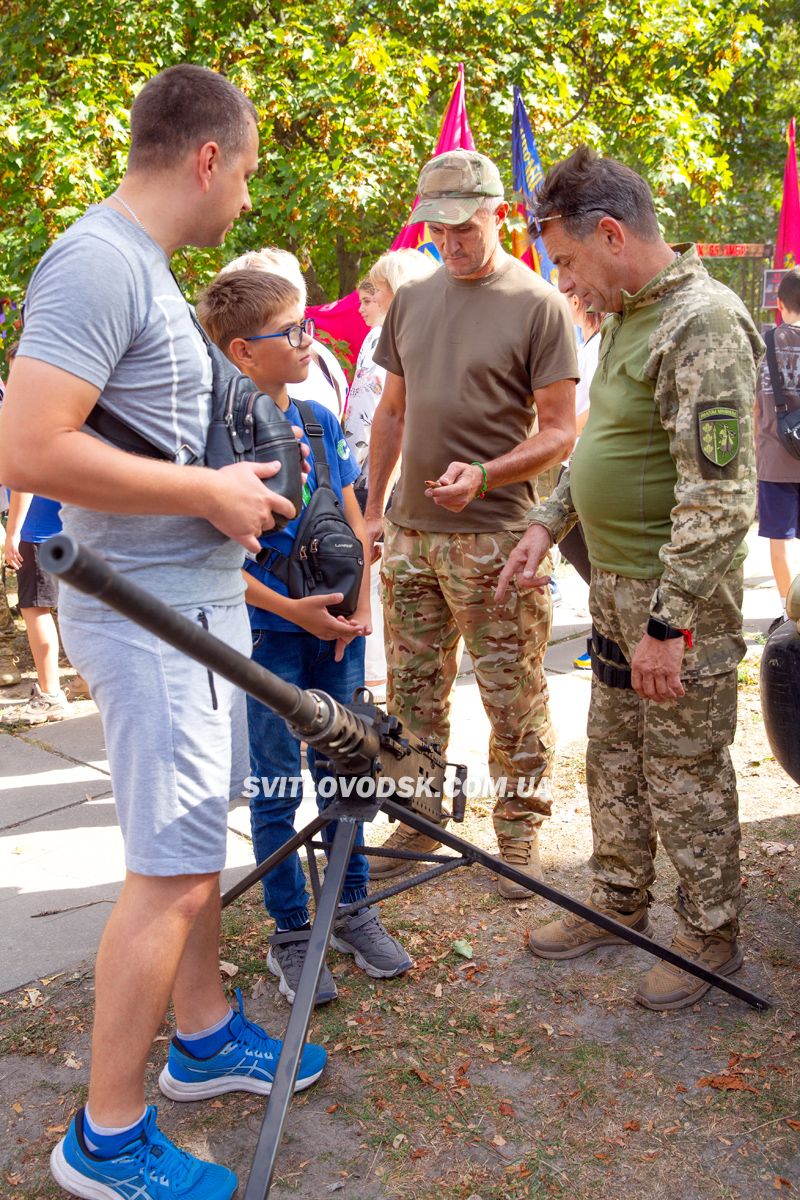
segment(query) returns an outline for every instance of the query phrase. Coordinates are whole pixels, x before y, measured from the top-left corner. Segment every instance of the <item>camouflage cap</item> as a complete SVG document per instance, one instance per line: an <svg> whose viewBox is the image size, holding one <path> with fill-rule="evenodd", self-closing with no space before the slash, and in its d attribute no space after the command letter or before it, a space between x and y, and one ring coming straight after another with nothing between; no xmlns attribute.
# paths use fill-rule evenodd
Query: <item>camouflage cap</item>
<svg viewBox="0 0 800 1200"><path fill-rule="evenodd" d="M504 192L498 169L490 159L476 151L456 150L439 155L427 163L420 173L417 190L420 201L413 213L413 221L457 225L471 219L485 197L503 198Z"/></svg>

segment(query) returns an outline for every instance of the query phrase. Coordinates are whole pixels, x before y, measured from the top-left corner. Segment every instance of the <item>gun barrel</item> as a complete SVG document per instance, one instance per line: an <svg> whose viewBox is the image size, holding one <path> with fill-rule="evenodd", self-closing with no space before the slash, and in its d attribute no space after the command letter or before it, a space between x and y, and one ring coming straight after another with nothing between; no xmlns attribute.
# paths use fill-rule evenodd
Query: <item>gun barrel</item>
<svg viewBox="0 0 800 1200"><path fill-rule="evenodd" d="M345 773L370 773L380 750L380 735L367 723L325 693L305 691L275 675L232 648L188 618L111 568L104 560L62 533L50 538L42 545L40 553L43 568L84 593L95 596L116 611L241 688L282 716L302 738L324 753Z"/></svg>

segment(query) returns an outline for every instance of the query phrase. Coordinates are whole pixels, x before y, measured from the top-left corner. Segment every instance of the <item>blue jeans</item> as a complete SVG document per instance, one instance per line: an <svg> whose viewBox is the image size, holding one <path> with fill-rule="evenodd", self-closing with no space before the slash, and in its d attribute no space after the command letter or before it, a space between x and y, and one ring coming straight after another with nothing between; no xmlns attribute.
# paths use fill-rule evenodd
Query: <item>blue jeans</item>
<svg viewBox="0 0 800 1200"><path fill-rule="evenodd" d="M250 799L251 825L255 858L261 863L294 836L294 818L302 798L301 753L299 741L292 735L283 719L249 695L247 701L251 772L258 793ZM355 638L346 648L341 662L334 662L334 641L324 641L304 632L291 633L253 630L253 661L302 688L319 688L341 702L350 703L354 690L364 684L364 638ZM265 908L281 929L298 929L309 921L308 895L298 853L293 853L263 878ZM340 899L344 905L366 898L370 868L366 855L352 853ZM316 784L330 772L319 768L312 748L307 749L308 765ZM334 821L324 829L325 839L331 842L336 828ZM318 790L317 803L321 812L333 797L321 797ZM363 846L363 831L360 823L355 846Z"/></svg>

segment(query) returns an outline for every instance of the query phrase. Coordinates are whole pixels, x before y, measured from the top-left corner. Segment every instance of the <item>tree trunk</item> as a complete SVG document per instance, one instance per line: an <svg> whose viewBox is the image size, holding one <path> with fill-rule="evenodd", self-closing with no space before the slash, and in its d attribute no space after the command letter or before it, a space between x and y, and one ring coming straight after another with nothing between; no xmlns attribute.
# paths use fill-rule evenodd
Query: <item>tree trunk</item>
<svg viewBox="0 0 800 1200"><path fill-rule="evenodd" d="M347 250L342 234L336 234L336 255L339 284L339 296L344 297L354 290L359 278L362 254L359 250Z"/></svg>

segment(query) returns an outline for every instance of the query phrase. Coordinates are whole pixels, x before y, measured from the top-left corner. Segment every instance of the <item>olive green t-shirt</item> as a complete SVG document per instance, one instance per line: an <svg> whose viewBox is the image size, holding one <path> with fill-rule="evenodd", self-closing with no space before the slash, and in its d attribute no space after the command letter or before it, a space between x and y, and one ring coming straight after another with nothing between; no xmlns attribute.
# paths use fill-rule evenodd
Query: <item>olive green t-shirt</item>
<svg viewBox="0 0 800 1200"><path fill-rule="evenodd" d="M484 498L474 500L460 513L449 512L425 497L425 481L438 478L452 461L483 463L507 453L533 434L536 414L532 392L560 380L578 378L574 332L566 303L556 290L518 260L508 257L494 273L477 280L454 280L443 267L427 278L401 287L392 301L373 360L405 379L406 401L401 474L388 516L401 527L438 532L488 532L527 527L526 514L536 500L535 479L492 489Z"/></svg>
<svg viewBox="0 0 800 1200"><path fill-rule="evenodd" d="M594 567L631 578L649 578L661 575L660 549L671 538L671 511L675 503L676 466L654 396L655 382L646 375L650 340L662 316L659 302L637 308L622 319L617 313L606 318L602 332L598 367L591 381L589 418L570 462L570 485L573 504L579 515L591 563Z"/></svg>

